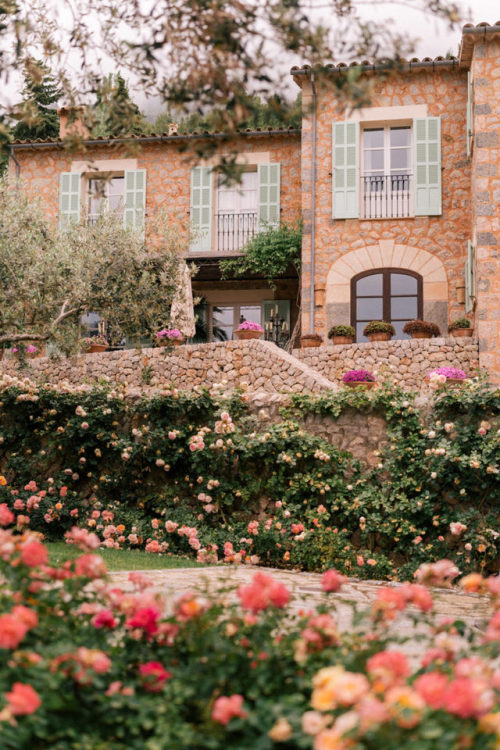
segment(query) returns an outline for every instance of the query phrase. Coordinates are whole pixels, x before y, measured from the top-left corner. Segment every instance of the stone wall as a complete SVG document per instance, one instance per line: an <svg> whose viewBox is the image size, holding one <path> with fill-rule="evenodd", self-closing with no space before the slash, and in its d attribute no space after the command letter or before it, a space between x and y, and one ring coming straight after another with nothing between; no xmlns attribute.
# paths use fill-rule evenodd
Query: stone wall
<svg viewBox="0 0 500 750"><path fill-rule="evenodd" d="M477 339L471 338L460 339L451 337L445 338L403 340L334 346L332 345L293 351L297 357L333 382L340 383L343 373L352 369L366 369L372 371L388 371L394 381L409 389L421 388L423 381L429 370L445 366L453 366L464 370L468 376L472 376L478 365L479 356Z"/></svg>
<svg viewBox="0 0 500 750"><path fill-rule="evenodd" d="M62 359L38 358L28 360L26 376L39 382L57 383L66 380L73 384L96 382L103 378L132 387L159 386L171 384L181 390L191 389L195 386L210 386L217 383L227 383L228 387L247 386L251 390L263 389L268 392L290 391L295 392L328 390L335 387L324 376L313 370L305 363L280 349L270 342L252 340L223 342L175 347L131 350L82 355ZM5 359L0 363L1 371L18 375L18 363L11 359Z"/></svg>

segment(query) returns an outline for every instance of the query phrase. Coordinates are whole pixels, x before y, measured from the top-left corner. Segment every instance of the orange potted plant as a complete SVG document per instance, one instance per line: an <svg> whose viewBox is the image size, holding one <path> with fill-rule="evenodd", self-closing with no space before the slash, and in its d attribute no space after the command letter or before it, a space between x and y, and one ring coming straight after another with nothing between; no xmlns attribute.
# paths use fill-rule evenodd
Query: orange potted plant
<svg viewBox="0 0 500 750"><path fill-rule="evenodd" d="M265 331L260 324L250 321L243 321L234 332L234 337L239 340L259 339Z"/></svg>
<svg viewBox="0 0 500 750"><path fill-rule="evenodd" d="M471 337L473 333L473 329L470 320L466 318L460 318L451 322L449 326L449 331L452 336L457 337Z"/></svg>
<svg viewBox="0 0 500 750"><path fill-rule="evenodd" d="M403 333L410 335L412 338L417 339L430 338L440 336L440 329L436 324L421 320L415 319L407 322L403 327Z"/></svg>
<svg viewBox="0 0 500 750"><path fill-rule="evenodd" d="M335 325L329 330L328 335L334 345L338 345L353 344L355 337L355 330L352 326L348 325Z"/></svg>

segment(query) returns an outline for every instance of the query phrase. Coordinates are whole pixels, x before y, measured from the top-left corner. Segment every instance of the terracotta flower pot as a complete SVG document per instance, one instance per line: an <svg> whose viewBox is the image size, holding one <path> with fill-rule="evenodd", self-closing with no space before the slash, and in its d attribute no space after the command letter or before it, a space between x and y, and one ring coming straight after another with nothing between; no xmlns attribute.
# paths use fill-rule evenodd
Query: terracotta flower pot
<svg viewBox="0 0 500 750"><path fill-rule="evenodd" d="M473 328L458 328L450 331L450 334L454 337L472 337L473 333Z"/></svg>
<svg viewBox="0 0 500 750"><path fill-rule="evenodd" d="M234 335L237 340L244 340L259 339L263 335L263 331L254 330L248 329L244 329L238 330L238 329L234 331Z"/></svg>
<svg viewBox="0 0 500 750"><path fill-rule="evenodd" d="M467 382L467 379L459 378L453 378L447 377L446 382L448 384L456 386L457 385L461 385Z"/></svg>
<svg viewBox="0 0 500 750"><path fill-rule="evenodd" d="M322 337L317 334L306 334L301 337L301 348L308 348L317 347L321 346L322 342Z"/></svg>
<svg viewBox="0 0 500 750"><path fill-rule="evenodd" d="M178 338L174 339L162 338L158 340L159 342L159 346L162 347L175 346L179 346L184 344L184 338L180 339Z"/></svg>
<svg viewBox="0 0 500 750"><path fill-rule="evenodd" d="M374 333L368 334L368 339L369 337L370 342L383 341L388 341L392 338L392 334L388 332L376 332Z"/></svg>
<svg viewBox="0 0 500 750"><path fill-rule="evenodd" d="M354 343L354 337L351 336L335 335L331 337L332 343L335 345L345 345Z"/></svg>
<svg viewBox="0 0 500 750"><path fill-rule="evenodd" d="M417 331L410 334L410 335L412 339L428 339L432 338L431 334L429 334L423 331Z"/></svg>
<svg viewBox="0 0 500 750"><path fill-rule="evenodd" d="M88 354L89 353L97 353L106 351L108 347L107 345L99 344L93 344L89 346Z"/></svg>
<svg viewBox="0 0 500 750"><path fill-rule="evenodd" d="M343 384L345 385L352 388L357 387L361 387L366 390L370 390L375 387L376 383L376 381L350 381Z"/></svg>

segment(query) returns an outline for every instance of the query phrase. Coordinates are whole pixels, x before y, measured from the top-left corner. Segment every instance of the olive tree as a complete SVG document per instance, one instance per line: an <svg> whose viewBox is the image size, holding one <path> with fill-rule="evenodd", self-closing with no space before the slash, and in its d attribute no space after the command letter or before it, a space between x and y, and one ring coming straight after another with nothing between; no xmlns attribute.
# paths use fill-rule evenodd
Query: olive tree
<svg viewBox="0 0 500 750"><path fill-rule="evenodd" d="M59 232L44 215L38 203L22 187L3 180L0 184L0 345L26 341L55 342L62 351L74 349L81 334L80 320L83 313L95 312L108 322L117 337L127 336L137 338L167 324L169 317L169 307L176 288L182 253L184 248L180 233L172 230L161 215L148 230L154 234L150 249L146 249L143 232L125 228L113 213L102 214L95 223L73 224L65 232Z"/></svg>

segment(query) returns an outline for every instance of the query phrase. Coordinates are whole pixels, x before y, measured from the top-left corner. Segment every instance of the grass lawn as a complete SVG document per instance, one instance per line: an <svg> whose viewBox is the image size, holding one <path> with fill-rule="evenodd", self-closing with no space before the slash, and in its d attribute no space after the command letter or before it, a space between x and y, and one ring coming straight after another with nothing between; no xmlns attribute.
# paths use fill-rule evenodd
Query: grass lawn
<svg viewBox="0 0 500 750"><path fill-rule="evenodd" d="M103 559L109 571L130 570L154 570L172 568L191 568L204 566L189 558L151 554L143 551L119 550L101 548L96 551ZM69 545L63 542L45 543L48 550L50 564L56 566L68 560L83 554L81 550L73 545Z"/></svg>

